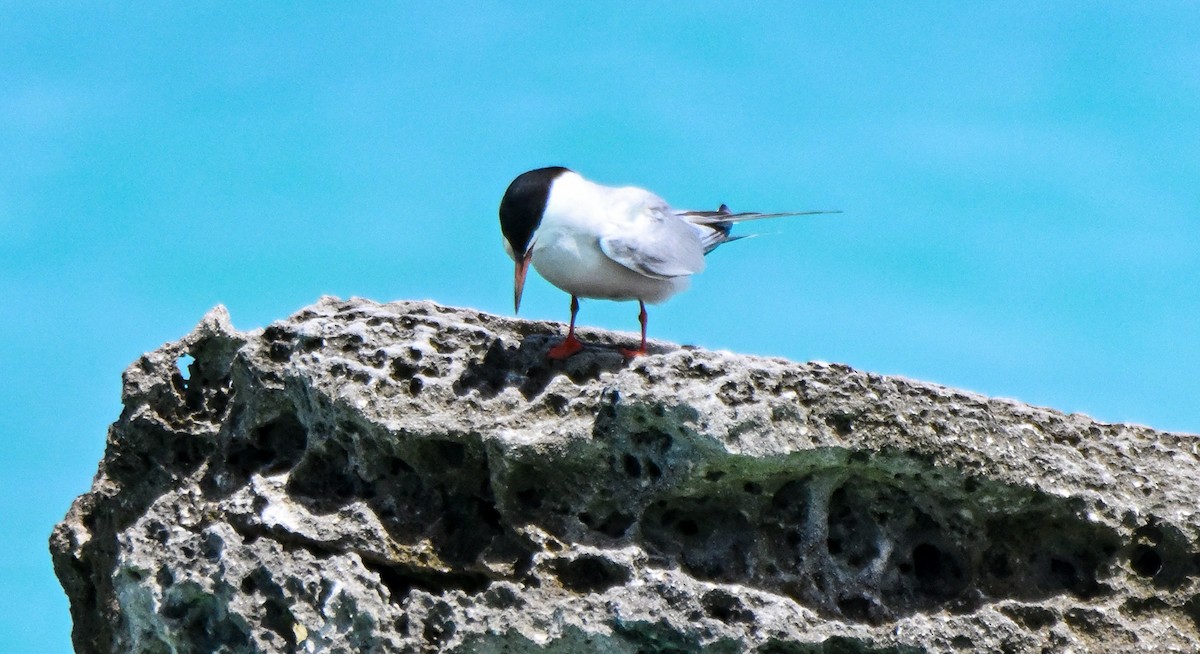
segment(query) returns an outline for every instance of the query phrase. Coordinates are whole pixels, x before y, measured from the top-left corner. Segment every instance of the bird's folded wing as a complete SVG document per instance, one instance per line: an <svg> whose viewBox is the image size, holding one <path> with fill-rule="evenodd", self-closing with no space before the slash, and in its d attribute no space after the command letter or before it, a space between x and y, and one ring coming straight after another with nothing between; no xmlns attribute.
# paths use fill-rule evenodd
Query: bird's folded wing
<svg viewBox="0 0 1200 654"><path fill-rule="evenodd" d="M694 229L668 212L664 207L651 207L640 214L633 224L627 225L622 230L600 237L599 244L601 251L615 262L645 276L658 279L665 279L698 273L705 268L703 245Z"/></svg>

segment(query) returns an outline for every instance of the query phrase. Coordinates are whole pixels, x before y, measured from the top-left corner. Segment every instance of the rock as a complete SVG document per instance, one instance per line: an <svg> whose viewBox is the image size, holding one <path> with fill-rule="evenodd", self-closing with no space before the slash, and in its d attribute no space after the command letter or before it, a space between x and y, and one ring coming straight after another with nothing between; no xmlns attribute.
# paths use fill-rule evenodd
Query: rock
<svg viewBox="0 0 1200 654"><path fill-rule="evenodd" d="M236 332L222 307L209 312L193 333L140 358L124 374L124 411L112 428L92 490L78 499L50 539L56 573L69 597L78 652L752 652L757 653L1195 651L1200 638L1198 438L1119 425L827 363L796 363L654 343L651 355L629 361L596 346L563 363L544 359L562 325L521 321L427 303L327 299L263 330ZM582 330L590 343L629 341L629 336Z"/></svg>

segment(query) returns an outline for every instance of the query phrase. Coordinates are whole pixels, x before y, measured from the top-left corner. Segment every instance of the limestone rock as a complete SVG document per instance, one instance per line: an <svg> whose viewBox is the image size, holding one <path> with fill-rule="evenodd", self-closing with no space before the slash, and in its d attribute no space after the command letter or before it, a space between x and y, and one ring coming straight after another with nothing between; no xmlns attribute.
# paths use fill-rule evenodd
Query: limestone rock
<svg viewBox="0 0 1200 654"><path fill-rule="evenodd" d="M1197 437L1119 425L826 363L796 363L654 343L651 355L630 361L597 346L563 363L543 357L562 325L521 321L422 302L377 303L327 298L286 320L252 332L235 332L221 307L207 315L193 333L140 358L124 374L124 403L91 491L79 498L50 537L55 569L69 597L78 652L751 652L766 654L833 652L1196 652L1200 638L1200 556L1198 552L1200 477ZM582 330L590 343L628 341L629 336Z"/></svg>

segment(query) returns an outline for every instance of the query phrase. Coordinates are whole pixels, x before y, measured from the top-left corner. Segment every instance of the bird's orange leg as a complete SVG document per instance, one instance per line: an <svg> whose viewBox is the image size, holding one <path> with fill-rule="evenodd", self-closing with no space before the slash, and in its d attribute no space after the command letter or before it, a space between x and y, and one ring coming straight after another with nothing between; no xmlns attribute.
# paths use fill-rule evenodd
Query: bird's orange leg
<svg viewBox="0 0 1200 654"><path fill-rule="evenodd" d="M638 318L641 326L641 340L639 349L633 350L623 348L619 348L620 353L627 358L631 358L642 355L647 354L646 343L647 314L643 301L639 300L639 304L640 310Z"/></svg>
<svg viewBox="0 0 1200 654"><path fill-rule="evenodd" d="M579 308L578 298L572 294L570 307L571 313L568 334L562 342L548 350L547 354L548 358L559 360L566 359L582 350L584 345L574 336L575 319Z"/></svg>

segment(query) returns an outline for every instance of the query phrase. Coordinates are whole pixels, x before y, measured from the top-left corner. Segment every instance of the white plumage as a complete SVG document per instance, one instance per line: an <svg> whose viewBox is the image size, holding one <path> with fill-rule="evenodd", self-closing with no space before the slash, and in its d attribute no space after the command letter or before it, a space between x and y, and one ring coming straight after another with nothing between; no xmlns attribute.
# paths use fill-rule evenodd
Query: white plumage
<svg viewBox="0 0 1200 654"><path fill-rule="evenodd" d="M673 210L660 196L636 187L612 187L596 184L567 169L558 167L533 170L518 176L509 187L500 205L500 219L507 253L515 260L514 305L518 309L528 266L532 265L543 278L572 295L570 327L566 339L548 353L553 358L566 358L583 348L573 334L579 297L639 301L642 343L638 350L621 350L629 357L646 352L646 314L644 304L662 302L688 287L690 276L705 269L704 255L724 243L739 238L729 234L733 223L753 219L832 212L814 211L799 213L732 213L723 205L716 211Z"/></svg>
<svg viewBox="0 0 1200 654"><path fill-rule="evenodd" d="M612 188L593 183L574 172L567 172L555 180L532 247L532 266L549 282L575 296L616 300L640 300L653 304L660 303L688 286L688 276L705 269L704 250L697 227L674 215L663 200L650 192L632 187Z"/></svg>

